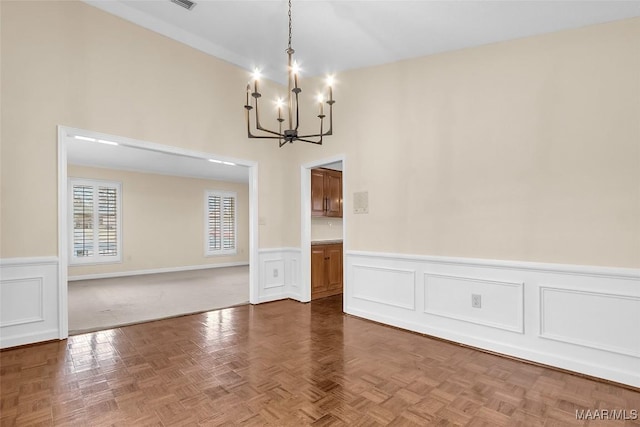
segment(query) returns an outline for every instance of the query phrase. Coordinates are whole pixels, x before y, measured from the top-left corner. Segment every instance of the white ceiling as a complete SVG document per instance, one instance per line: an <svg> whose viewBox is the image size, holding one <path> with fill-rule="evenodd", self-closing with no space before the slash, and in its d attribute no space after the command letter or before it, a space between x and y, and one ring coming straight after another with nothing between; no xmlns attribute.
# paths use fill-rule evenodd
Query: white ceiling
<svg viewBox="0 0 640 427"><path fill-rule="evenodd" d="M493 1L487 0L406 1L400 0L359 1L337 0L331 1L293 0L293 46L303 75L318 75L385 63L447 51L599 23L640 16L640 1L516 0ZM191 12L167 0L84 0L89 4L249 70L260 67L264 76L283 83L286 77L287 5L286 0L199 0ZM206 160L123 146L112 146L69 139L68 150L70 163L248 183L248 168L211 163Z"/></svg>
<svg viewBox="0 0 640 427"><path fill-rule="evenodd" d="M493 1L487 0L403 1L293 0L293 47L303 75L317 75L368 66L490 43L627 18L640 15L640 1L563 1L541 0L529 1L513 0ZM265 76L282 82L285 77L287 34L287 2L283 0L196 0L197 5L189 11L167 0L86 0L87 3L249 70L259 66Z"/></svg>
<svg viewBox="0 0 640 427"><path fill-rule="evenodd" d="M214 163L197 156L183 155L145 148L137 148L123 144L120 138L110 136L108 140L120 142L122 145L115 146L80 140L70 137L66 139L67 149L67 162L72 164L123 170L214 180L248 183L249 179L249 171L248 167L237 165L229 165L221 163ZM227 161L230 159L215 159Z"/></svg>

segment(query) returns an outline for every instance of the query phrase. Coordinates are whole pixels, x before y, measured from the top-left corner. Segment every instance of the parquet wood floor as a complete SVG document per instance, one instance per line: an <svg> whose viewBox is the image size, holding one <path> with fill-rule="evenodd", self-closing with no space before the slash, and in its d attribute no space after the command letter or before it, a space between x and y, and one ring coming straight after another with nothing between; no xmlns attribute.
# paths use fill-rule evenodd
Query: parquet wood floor
<svg viewBox="0 0 640 427"><path fill-rule="evenodd" d="M556 426L575 425L640 426L640 420L612 421L576 421L575 409L640 409L640 393L617 386L511 360L341 314L340 296L302 304L288 300L255 306L243 306L71 337L67 340L0 352L0 426L201 426L232 425L267 426L382 426L427 425L450 426Z"/></svg>

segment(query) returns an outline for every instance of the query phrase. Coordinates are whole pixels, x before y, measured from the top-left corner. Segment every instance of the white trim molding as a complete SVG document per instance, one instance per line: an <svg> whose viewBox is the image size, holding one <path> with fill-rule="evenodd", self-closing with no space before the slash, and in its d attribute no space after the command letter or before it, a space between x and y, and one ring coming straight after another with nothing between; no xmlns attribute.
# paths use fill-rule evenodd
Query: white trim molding
<svg viewBox="0 0 640 427"><path fill-rule="evenodd" d="M0 348L6 348L59 338L58 299L59 288L58 275L58 259L54 257L26 257L0 260Z"/></svg>
<svg viewBox="0 0 640 427"><path fill-rule="evenodd" d="M633 386L640 387L640 336L636 333L640 321L640 270L590 266L567 265L352 251L346 251L345 313L491 351ZM374 270L377 274L362 274Z"/></svg>

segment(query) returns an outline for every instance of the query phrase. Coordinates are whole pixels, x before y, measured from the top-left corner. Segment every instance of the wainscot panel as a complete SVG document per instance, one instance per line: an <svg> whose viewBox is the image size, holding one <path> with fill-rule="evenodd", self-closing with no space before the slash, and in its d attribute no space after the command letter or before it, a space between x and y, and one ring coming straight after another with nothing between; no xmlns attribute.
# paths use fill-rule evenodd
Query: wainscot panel
<svg viewBox="0 0 640 427"><path fill-rule="evenodd" d="M265 302L289 298L301 301L300 288L300 261L301 251L297 248L270 248L268 249L259 249L259 276L260 280L259 285L258 302Z"/></svg>
<svg viewBox="0 0 640 427"><path fill-rule="evenodd" d="M0 348L6 348L59 338L58 294L58 259L54 257L39 257L37 258L16 258L0 260Z"/></svg>
<svg viewBox="0 0 640 427"><path fill-rule="evenodd" d="M640 320L640 270L600 267L473 259L348 251L346 257L345 312L353 315L491 351L633 386L640 387L640 335L636 333Z"/></svg>
<svg viewBox="0 0 640 427"><path fill-rule="evenodd" d="M355 264L352 266L353 272L353 287L352 298L369 301L403 309L415 310L415 270L408 270L396 268L383 268L375 266Z"/></svg>
<svg viewBox="0 0 640 427"><path fill-rule="evenodd" d="M588 292L576 290L540 286L540 336L546 338L636 357L640 357L640 334L636 328L640 328L640 297L610 293ZM635 332L620 325L636 325ZM568 316L566 307L572 307Z"/></svg>
<svg viewBox="0 0 640 427"><path fill-rule="evenodd" d="M515 332L523 333L524 322L523 291L523 283L514 283L436 274L425 273L424 277L425 289L425 313L443 316ZM474 300L478 301L474 308Z"/></svg>

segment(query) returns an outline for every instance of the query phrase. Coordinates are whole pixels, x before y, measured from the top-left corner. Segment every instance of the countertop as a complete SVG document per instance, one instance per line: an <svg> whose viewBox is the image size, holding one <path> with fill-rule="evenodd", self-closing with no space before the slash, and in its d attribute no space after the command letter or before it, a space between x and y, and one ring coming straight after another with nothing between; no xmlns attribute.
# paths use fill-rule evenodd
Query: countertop
<svg viewBox="0 0 640 427"><path fill-rule="evenodd" d="M336 239L334 240L316 240L311 242L311 246L318 245L337 244L342 244L344 240L340 239Z"/></svg>

